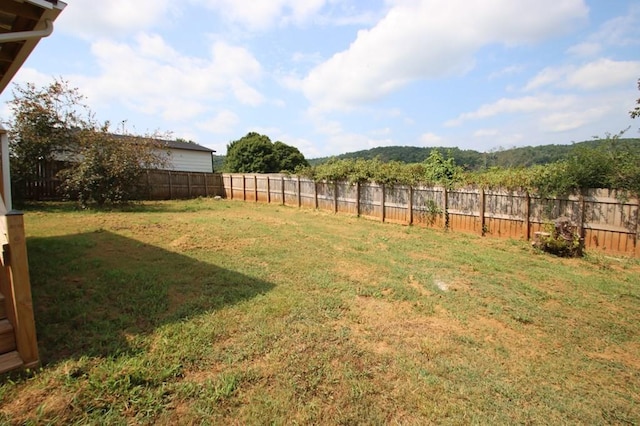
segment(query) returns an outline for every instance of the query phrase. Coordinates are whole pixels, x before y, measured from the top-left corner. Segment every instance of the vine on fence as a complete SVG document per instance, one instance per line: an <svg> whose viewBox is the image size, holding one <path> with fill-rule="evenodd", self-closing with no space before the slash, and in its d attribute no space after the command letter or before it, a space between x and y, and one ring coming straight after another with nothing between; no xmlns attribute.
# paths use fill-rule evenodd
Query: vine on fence
<svg viewBox="0 0 640 426"><path fill-rule="evenodd" d="M464 171L462 167L458 166L450 155L444 155L435 149L423 163L408 164L396 161L383 162L378 158L372 160L358 159L333 159L321 165L301 168L295 172L317 181L375 182L390 185L439 185L451 189L467 186L475 186L492 189L499 188L510 190L525 190L546 198L576 193L585 188L606 188L617 189L621 197L638 196L640 192L640 154L621 139L624 131L614 135L606 134L605 143L597 148L576 147L567 160L548 164L517 168L501 168L495 167L475 172Z"/></svg>

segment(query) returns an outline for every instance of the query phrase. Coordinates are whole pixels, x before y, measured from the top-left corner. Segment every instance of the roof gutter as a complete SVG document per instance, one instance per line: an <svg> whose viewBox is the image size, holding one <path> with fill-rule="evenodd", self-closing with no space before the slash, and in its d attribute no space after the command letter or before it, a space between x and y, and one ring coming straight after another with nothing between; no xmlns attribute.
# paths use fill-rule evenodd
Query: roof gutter
<svg viewBox="0 0 640 426"><path fill-rule="evenodd" d="M53 22L49 19L45 19L45 28L41 30L26 31L10 33L0 34L0 43L14 42L32 39L35 38L42 38L47 37L52 34L53 30Z"/></svg>

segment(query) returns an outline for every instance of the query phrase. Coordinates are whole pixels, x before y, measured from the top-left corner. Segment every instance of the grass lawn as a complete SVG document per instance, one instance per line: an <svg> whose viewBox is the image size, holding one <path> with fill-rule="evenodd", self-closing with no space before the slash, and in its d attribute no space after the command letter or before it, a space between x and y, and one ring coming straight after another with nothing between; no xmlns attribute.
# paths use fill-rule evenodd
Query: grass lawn
<svg viewBox="0 0 640 426"><path fill-rule="evenodd" d="M386 224L325 212L234 201L195 200L191 201L148 203L123 211L77 211L63 205L44 205L26 210L26 224L42 369L0 377L0 423L69 424L471 424L640 424L640 261L592 254L583 259L561 259L536 252L527 242L486 238L417 227Z"/></svg>

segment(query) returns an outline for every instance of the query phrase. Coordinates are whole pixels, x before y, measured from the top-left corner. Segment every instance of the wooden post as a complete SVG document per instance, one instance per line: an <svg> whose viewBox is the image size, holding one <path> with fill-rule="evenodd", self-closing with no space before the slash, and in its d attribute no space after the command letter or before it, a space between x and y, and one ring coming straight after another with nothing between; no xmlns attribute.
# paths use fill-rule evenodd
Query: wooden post
<svg viewBox="0 0 640 426"><path fill-rule="evenodd" d="M300 177L298 174L297 179L297 200L298 206L300 209L301 205L301 186Z"/></svg>
<svg viewBox="0 0 640 426"><path fill-rule="evenodd" d="M318 182L314 181L314 205L316 210L317 210L319 205L318 202L318 194L317 183Z"/></svg>
<svg viewBox="0 0 640 426"><path fill-rule="evenodd" d="M526 239L526 240L530 240L531 234L530 210L531 205L531 201L529 191L527 191L529 190L525 191L525 203L524 216L525 214L524 223L524 235Z"/></svg>
<svg viewBox="0 0 640 426"><path fill-rule="evenodd" d="M229 175L230 183L230 198L232 201L234 197L233 190L233 175L231 174Z"/></svg>
<svg viewBox="0 0 640 426"><path fill-rule="evenodd" d="M39 359L32 301L25 234L23 213L11 210L6 216L6 228L9 247L7 270L12 292L11 296L15 318L14 328L17 350L21 357L26 368L33 368L39 364Z"/></svg>
<svg viewBox="0 0 640 426"><path fill-rule="evenodd" d="M578 211L577 218L578 222L577 225L580 239L584 239L585 233L584 225L585 219L585 201L584 192L581 188L578 200Z"/></svg>
<svg viewBox="0 0 640 426"><path fill-rule="evenodd" d="M413 224L413 187L409 184L408 191L408 224L411 225Z"/></svg>
<svg viewBox="0 0 640 426"><path fill-rule="evenodd" d="M282 201L282 205L286 205L285 200L285 187L284 178L285 177L281 176L281 191Z"/></svg>
<svg viewBox="0 0 640 426"><path fill-rule="evenodd" d="M205 197L207 197L209 196L208 185L207 180L208 182L208 177L209 177L208 173L203 173L204 181L205 193Z"/></svg>
<svg viewBox="0 0 640 426"><path fill-rule="evenodd" d="M356 181L356 213L359 218L360 214L360 197L361 191L360 182L358 181Z"/></svg>
<svg viewBox="0 0 640 426"><path fill-rule="evenodd" d="M188 185L188 198L191 198L192 196L192 186L191 177L191 173L187 173L187 177L188 177L187 181Z"/></svg>
<svg viewBox="0 0 640 426"><path fill-rule="evenodd" d="M170 170L168 174L169 180L169 199L173 199L173 195L172 180L172 175Z"/></svg>
<svg viewBox="0 0 640 426"><path fill-rule="evenodd" d="M254 174L254 190L255 202L258 202L258 190L257 179L257 175Z"/></svg>
<svg viewBox="0 0 640 426"><path fill-rule="evenodd" d="M244 174L242 176L242 187L243 197L243 201L246 201L246 178Z"/></svg>
<svg viewBox="0 0 640 426"><path fill-rule="evenodd" d="M448 204L448 197L447 188L443 186L443 210L442 208L443 216L443 221L444 227L445 229L449 229L449 225Z"/></svg>
<svg viewBox="0 0 640 426"><path fill-rule="evenodd" d="M636 200L637 205L636 208L636 232L634 241L635 253L635 257L640 258L640 195Z"/></svg>
<svg viewBox="0 0 640 426"><path fill-rule="evenodd" d="M334 181L334 213L337 213L338 211L338 185L336 181Z"/></svg>
<svg viewBox="0 0 640 426"><path fill-rule="evenodd" d="M267 186L266 184L267 190L267 203L270 204L271 202L270 182L270 176L268 175L266 176L267 180Z"/></svg>
<svg viewBox="0 0 640 426"><path fill-rule="evenodd" d="M385 197L386 199L385 192L385 185L383 184L381 184L381 221L384 222L385 222Z"/></svg>
<svg viewBox="0 0 640 426"><path fill-rule="evenodd" d="M484 188L480 188L479 195L479 208L480 230L480 235L483 236L485 235L485 224L486 226L485 219L485 193Z"/></svg>

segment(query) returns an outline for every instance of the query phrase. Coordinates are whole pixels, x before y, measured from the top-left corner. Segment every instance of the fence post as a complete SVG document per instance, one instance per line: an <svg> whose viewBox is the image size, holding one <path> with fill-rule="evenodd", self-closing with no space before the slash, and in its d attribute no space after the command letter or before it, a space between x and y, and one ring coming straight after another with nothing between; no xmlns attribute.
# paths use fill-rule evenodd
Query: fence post
<svg viewBox="0 0 640 426"><path fill-rule="evenodd" d="M254 190L255 202L258 202L258 190L257 179L257 175L254 174Z"/></svg>
<svg viewBox="0 0 640 426"><path fill-rule="evenodd" d="M334 213L337 213L338 211L338 186L337 181L334 181Z"/></svg>
<svg viewBox="0 0 640 426"><path fill-rule="evenodd" d="M25 367L30 368L35 367L39 362L35 323L33 309L25 234L23 212L11 211L5 215L7 237L9 246L8 255L8 261L5 265L5 269L12 292L11 296L15 317L14 330L17 350L24 363Z"/></svg>
<svg viewBox="0 0 640 426"><path fill-rule="evenodd" d="M192 196L192 186L191 177L191 173L187 173L188 193L188 198L191 198Z"/></svg>
<svg viewBox="0 0 640 426"><path fill-rule="evenodd" d="M636 232L634 241L635 253L635 257L636 257L640 258L640 195L636 200L637 204L636 209Z"/></svg>
<svg viewBox="0 0 640 426"><path fill-rule="evenodd" d="M314 206L317 211L318 208L318 194L317 183L314 179L313 184L314 182Z"/></svg>
<svg viewBox="0 0 640 426"><path fill-rule="evenodd" d="M241 175L242 181L242 186L241 184L242 194L242 200L245 201L246 201L246 184L245 175L243 174Z"/></svg>
<svg viewBox="0 0 640 426"><path fill-rule="evenodd" d="M270 184L270 176L268 175L266 176L267 180L267 186L266 184L267 190L267 203L270 204L271 202Z"/></svg>
<svg viewBox="0 0 640 426"><path fill-rule="evenodd" d="M411 225L413 224L413 186L409 184L408 191L408 224Z"/></svg>
<svg viewBox="0 0 640 426"><path fill-rule="evenodd" d="M168 174L169 176L169 199L173 199L173 194L172 179L172 175L170 170Z"/></svg>
<svg viewBox="0 0 640 426"><path fill-rule="evenodd" d="M479 208L480 230L480 235L483 236L485 235L485 192L483 187L481 187L479 193Z"/></svg>
<svg viewBox="0 0 640 426"><path fill-rule="evenodd" d="M297 198L298 206L300 209L301 205L301 186L300 177L301 176L297 175Z"/></svg>
<svg viewBox="0 0 640 426"><path fill-rule="evenodd" d="M384 222L385 222L385 200L386 196L385 191L385 185L383 184L381 184L381 221Z"/></svg>
<svg viewBox="0 0 640 426"><path fill-rule="evenodd" d="M584 190L581 189L578 199L578 213L577 217L578 223L579 238L583 239L585 234L584 226L585 216L585 203Z"/></svg>
<svg viewBox="0 0 640 426"><path fill-rule="evenodd" d="M286 205L285 200L285 189L284 176L281 176L281 191L282 201L282 205Z"/></svg>
<svg viewBox="0 0 640 426"><path fill-rule="evenodd" d="M448 194L446 186L444 186L443 189L443 219L444 227L445 229L449 229L449 224L448 203Z"/></svg>
<svg viewBox="0 0 640 426"><path fill-rule="evenodd" d="M231 174L229 175L230 183L230 199L232 200L234 199L233 188L233 175Z"/></svg>
<svg viewBox="0 0 640 426"><path fill-rule="evenodd" d="M359 218L360 215L360 182L358 181L356 181L356 213Z"/></svg>
<svg viewBox="0 0 640 426"><path fill-rule="evenodd" d="M527 241L530 239L531 232L530 211L531 200L529 191L525 191L525 207L524 211L525 219L524 225L525 229L524 228L525 235L524 235Z"/></svg>

